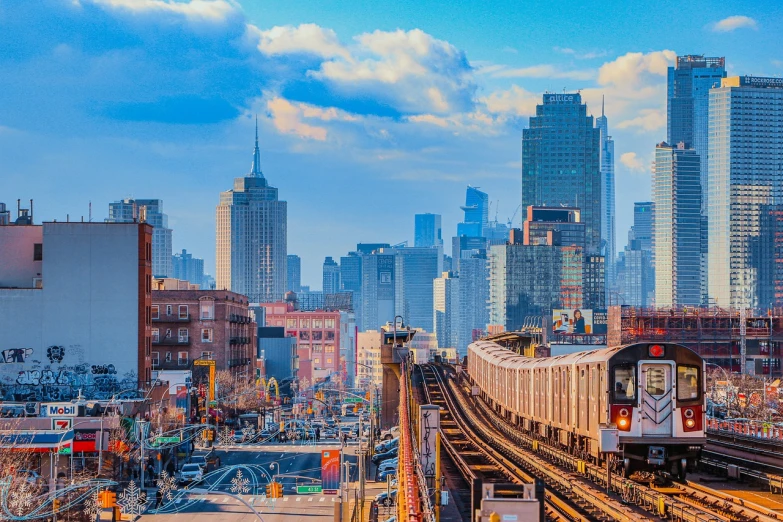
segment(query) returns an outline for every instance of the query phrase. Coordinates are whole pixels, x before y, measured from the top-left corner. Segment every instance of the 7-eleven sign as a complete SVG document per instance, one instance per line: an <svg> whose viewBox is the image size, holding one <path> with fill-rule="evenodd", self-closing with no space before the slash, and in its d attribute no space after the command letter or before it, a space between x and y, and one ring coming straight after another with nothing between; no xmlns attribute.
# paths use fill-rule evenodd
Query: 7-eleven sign
<svg viewBox="0 0 783 522"><path fill-rule="evenodd" d="M66 418L60 419L52 418L52 430L70 430L72 426L72 418Z"/></svg>

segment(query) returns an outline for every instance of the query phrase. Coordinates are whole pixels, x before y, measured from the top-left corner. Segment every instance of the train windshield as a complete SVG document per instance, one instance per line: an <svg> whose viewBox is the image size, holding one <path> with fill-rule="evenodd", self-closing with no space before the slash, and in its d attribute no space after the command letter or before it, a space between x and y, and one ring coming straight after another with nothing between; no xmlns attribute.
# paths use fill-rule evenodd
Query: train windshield
<svg viewBox="0 0 783 522"><path fill-rule="evenodd" d="M677 370L677 400L693 400L699 398L699 368L696 366L678 365Z"/></svg>
<svg viewBox="0 0 783 522"><path fill-rule="evenodd" d="M614 368L614 399L619 401L626 400L631 400L635 398L635 372L636 370L634 366L619 366Z"/></svg>

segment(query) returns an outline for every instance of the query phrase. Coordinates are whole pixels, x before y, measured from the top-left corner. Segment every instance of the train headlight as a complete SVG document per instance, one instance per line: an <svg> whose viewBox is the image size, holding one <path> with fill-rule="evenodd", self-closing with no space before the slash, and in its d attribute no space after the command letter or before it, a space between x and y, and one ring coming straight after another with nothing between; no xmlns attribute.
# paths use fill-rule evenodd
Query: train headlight
<svg viewBox="0 0 783 522"><path fill-rule="evenodd" d="M627 427L628 425L628 419L626 418L620 418L617 423L620 428L623 429Z"/></svg>
<svg viewBox="0 0 783 522"><path fill-rule="evenodd" d="M687 418L685 422L685 426L690 429L694 428L696 423L696 421L692 418Z"/></svg>

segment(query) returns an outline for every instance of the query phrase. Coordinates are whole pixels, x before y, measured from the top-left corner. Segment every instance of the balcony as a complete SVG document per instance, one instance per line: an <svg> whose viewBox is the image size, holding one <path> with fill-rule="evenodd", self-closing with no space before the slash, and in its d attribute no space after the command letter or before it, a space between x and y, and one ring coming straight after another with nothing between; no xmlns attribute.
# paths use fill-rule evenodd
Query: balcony
<svg viewBox="0 0 783 522"><path fill-rule="evenodd" d="M230 338L229 343L231 345L237 345L248 344L252 341L250 337L236 337L236 336Z"/></svg>
<svg viewBox="0 0 783 522"><path fill-rule="evenodd" d="M157 345L170 346L186 346L190 345L190 337L185 338L181 337L176 338L173 337L169 338L161 338L157 339L157 340L153 338L152 343L153 346Z"/></svg>
<svg viewBox="0 0 783 522"><path fill-rule="evenodd" d="M249 316L245 316L237 314L230 314L229 318L229 322L234 323L244 324L248 324L251 322L251 318Z"/></svg>
<svg viewBox="0 0 783 522"><path fill-rule="evenodd" d="M181 316L178 314L173 314L169 315L165 314L160 314L158 318L153 317L152 320L153 323L186 323L191 321L191 314L186 314L186 316Z"/></svg>
<svg viewBox="0 0 783 522"><path fill-rule="evenodd" d="M241 358L237 359L230 359L228 362L228 368L232 368L241 366L245 366L250 364L251 360L250 358Z"/></svg>

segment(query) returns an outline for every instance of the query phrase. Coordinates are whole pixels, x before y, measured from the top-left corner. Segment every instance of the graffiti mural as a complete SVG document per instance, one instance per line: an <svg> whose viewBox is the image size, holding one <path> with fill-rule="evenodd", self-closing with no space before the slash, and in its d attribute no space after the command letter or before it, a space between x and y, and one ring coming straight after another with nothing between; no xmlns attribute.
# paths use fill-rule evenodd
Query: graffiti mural
<svg viewBox="0 0 783 522"><path fill-rule="evenodd" d="M65 355L65 351L64 347L60 346L51 346L47 348L47 357L51 363L62 363Z"/></svg>
<svg viewBox="0 0 783 522"><path fill-rule="evenodd" d="M33 348L11 348L13 349L8 349L1 352L2 360L5 364L20 363L24 363L29 356L33 353Z"/></svg>

